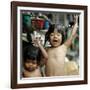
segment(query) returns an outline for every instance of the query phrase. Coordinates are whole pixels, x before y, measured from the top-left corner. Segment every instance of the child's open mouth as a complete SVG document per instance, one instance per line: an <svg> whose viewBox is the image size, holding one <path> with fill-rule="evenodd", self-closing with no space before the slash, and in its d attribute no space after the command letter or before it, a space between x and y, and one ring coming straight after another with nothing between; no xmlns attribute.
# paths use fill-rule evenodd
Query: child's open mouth
<svg viewBox="0 0 90 90"><path fill-rule="evenodd" d="M58 40L53 40L53 42L58 42Z"/></svg>
<svg viewBox="0 0 90 90"><path fill-rule="evenodd" d="M52 46L54 46L55 47L60 45L60 43L59 39L53 39L52 44L51 42Z"/></svg>

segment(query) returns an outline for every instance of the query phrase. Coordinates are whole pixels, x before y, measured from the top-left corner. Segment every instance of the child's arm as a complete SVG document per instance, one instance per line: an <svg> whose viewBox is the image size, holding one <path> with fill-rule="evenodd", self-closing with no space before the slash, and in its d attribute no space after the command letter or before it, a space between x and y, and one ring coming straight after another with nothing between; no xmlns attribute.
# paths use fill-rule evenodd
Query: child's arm
<svg viewBox="0 0 90 90"><path fill-rule="evenodd" d="M33 40L34 44L36 44L37 48L38 46L39 48L40 49L43 56L46 60L48 59L48 55L46 51L43 46L42 46L40 41L39 38L34 38L34 42Z"/></svg>
<svg viewBox="0 0 90 90"><path fill-rule="evenodd" d="M48 55L46 51L42 45L40 44L37 46L39 47L41 51L43 56L44 56L45 59L48 59Z"/></svg>
<svg viewBox="0 0 90 90"><path fill-rule="evenodd" d="M78 16L77 15L73 18L75 19L74 22L75 23L73 27L72 28L72 32L70 36L66 41L64 44L68 47L72 44L72 41L76 34L78 25Z"/></svg>

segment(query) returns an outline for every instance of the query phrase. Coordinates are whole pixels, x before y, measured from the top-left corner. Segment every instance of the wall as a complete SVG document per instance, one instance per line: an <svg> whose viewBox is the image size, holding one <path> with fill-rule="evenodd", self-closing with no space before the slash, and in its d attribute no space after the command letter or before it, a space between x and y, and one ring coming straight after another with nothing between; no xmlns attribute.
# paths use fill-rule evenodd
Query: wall
<svg viewBox="0 0 90 90"><path fill-rule="evenodd" d="M10 90L10 64L11 66L10 57L10 17L11 19L10 14L10 4L11 0L0 0L0 90ZM32 90L50 90L48 89L56 90L54 89L61 90L59 89L64 90L73 90L71 89L76 90L90 90L90 70L88 70L88 74L89 78L88 76L89 84L87 85L80 85L64 86L53 87L37 88L32 88ZM57 1L53 0L42 0L42 2L49 3L53 3L68 4L75 4L88 5L88 16L90 16L90 10L89 10L90 8L89 3L90 5L90 0L55 0ZM41 2L41 0L19 0L22 1L30 1L37 2ZM89 59L88 64L88 68L90 68L90 64L89 66L90 62L90 56L87 58L89 58L88 61ZM90 17L88 17L88 23L90 23ZM88 26L88 30L90 29L90 26ZM88 42L88 46L89 46L90 44L90 42ZM88 47L88 53L90 49L89 47ZM89 35L90 31L88 31L88 33ZM90 38L90 35L87 37ZM21 89L24 90L26 89ZM28 88L27 90L29 90Z"/></svg>

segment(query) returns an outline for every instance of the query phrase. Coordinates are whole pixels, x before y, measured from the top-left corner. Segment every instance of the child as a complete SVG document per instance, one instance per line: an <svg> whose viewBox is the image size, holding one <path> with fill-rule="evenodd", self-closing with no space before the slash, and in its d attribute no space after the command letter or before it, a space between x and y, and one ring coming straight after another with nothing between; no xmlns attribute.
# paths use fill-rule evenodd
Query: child
<svg viewBox="0 0 90 90"><path fill-rule="evenodd" d="M24 65L23 77L41 77L42 76L41 73L40 68L38 62L39 64L38 59L38 49L32 45L27 46L29 47L24 48L24 58L23 67Z"/></svg>
<svg viewBox="0 0 90 90"><path fill-rule="evenodd" d="M65 75L65 70L64 72L65 66L65 57L67 52L67 48L71 45L72 41L72 40L76 34L77 28L78 16L73 17L75 18L73 27L72 28L72 32L70 37L63 43L62 44L63 38L63 36L61 30L59 30L52 25L49 29L46 35L48 35L45 37L47 37L51 45L51 47L47 48L46 51L43 49L42 45L39 44L41 43L37 43L40 41L36 40L36 42L38 45L43 55L46 59L46 66L45 70L46 76L61 76Z"/></svg>

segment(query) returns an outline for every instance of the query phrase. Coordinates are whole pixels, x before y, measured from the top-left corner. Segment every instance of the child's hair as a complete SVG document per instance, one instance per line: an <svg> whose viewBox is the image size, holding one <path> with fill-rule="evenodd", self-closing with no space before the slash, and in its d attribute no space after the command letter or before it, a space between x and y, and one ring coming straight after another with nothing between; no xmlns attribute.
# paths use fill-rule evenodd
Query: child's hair
<svg viewBox="0 0 90 90"><path fill-rule="evenodd" d="M27 60L28 59L37 60L37 64L39 64L40 59L39 54L39 49L31 44L30 45L24 48L23 53L23 59L25 63Z"/></svg>
<svg viewBox="0 0 90 90"><path fill-rule="evenodd" d="M58 32L62 34L62 40L61 44L63 44L64 40L64 33L62 29L61 28L57 28L59 27L54 24L51 24L46 34L45 35L45 44L46 42L46 41L50 41L50 34L54 32L55 29L57 29L57 33Z"/></svg>

